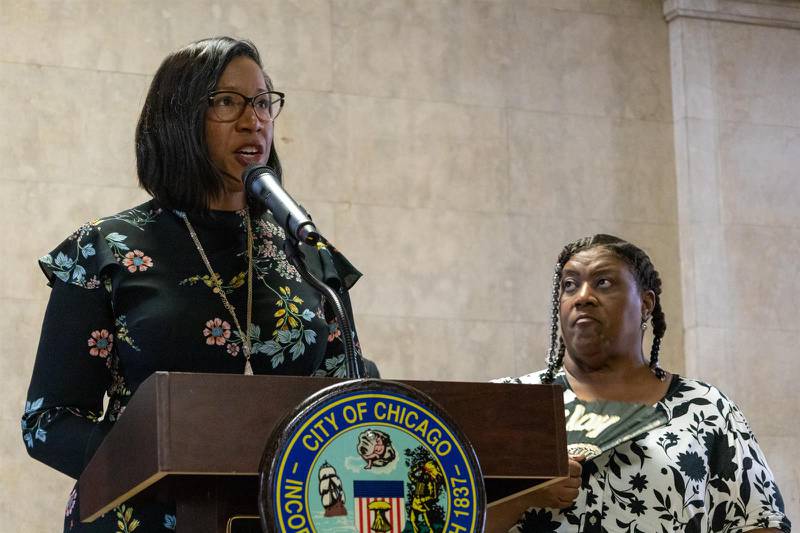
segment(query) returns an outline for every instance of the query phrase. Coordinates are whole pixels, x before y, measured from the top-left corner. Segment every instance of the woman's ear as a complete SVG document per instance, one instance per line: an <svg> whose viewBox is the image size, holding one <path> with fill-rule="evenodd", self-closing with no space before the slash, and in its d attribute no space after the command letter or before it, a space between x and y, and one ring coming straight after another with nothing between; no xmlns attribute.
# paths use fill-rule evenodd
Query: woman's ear
<svg viewBox="0 0 800 533"><path fill-rule="evenodd" d="M642 292L642 321L644 322L649 320L652 315L655 306L656 296L653 290L647 290Z"/></svg>

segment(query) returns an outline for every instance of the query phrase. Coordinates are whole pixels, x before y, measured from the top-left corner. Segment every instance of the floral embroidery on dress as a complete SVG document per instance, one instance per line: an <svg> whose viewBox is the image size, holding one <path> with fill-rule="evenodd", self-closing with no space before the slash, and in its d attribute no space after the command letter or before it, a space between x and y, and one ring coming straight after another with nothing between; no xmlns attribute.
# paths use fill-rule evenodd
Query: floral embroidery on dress
<svg viewBox="0 0 800 533"><path fill-rule="evenodd" d="M137 249L126 253L122 261L123 266L125 266L129 272L134 273L138 271L142 272L147 270L149 268L153 267L153 262L151 257L145 255L142 251Z"/></svg>
<svg viewBox="0 0 800 533"><path fill-rule="evenodd" d="M165 514L164 517L164 521L163 525L166 529L175 530L176 528L176 516L173 514Z"/></svg>
<svg viewBox="0 0 800 533"><path fill-rule="evenodd" d="M271 362L273 369L285 361L287 349L293 362L304 353L307 345L313 345L317 339L317 332L305 326L304 322L310 323L316 316L314 312L306 308L301 311L300 307L305 301L298 296L293 294L289 286L280 286L277 292L270 288L279 298L274 302L278 308L273 315L276 321L271 340L263 342L257 337L253 343L253 352L266 354L271 357ZM253 328L257 333L260 338L260 329Z"/></svg>
<svg viewBox="0 0 800 533"><path fill-rule="evenodd" d="M347 378L347 373L346 356L344 352L337 355L327 355L323 361L323 363L312 375L315 377L326 377ZM354 337L354 349L359 356L362 353L359 341ZM343 342L338 340L338 343L342 350L344 349ZM340 339L340 335L335 335L334 338L335 339ZM337 326L336 330L340 332ZM334 320L333 324L337 324Z"/></svg>
<svg viewBox="0 0 800 533"><path fill-rule="evenodd" d="M207 321L204 326L203 333L206 338L206 344L221 346L227 342L231 335L231 327L229 323L219 318L215 318Z"/></svg>
<svg viewBox="0 0 800 533"><path fill-rule="evenodd" d="M314 372L313 377L328 377L347 378L347 368L345 362L345 353L340 354L335 356L325 358L321 367Z"/></svg>
<svg viewBox="0 0 800 533"><path fill-rule="evenodd" d="M115 422L123 412L132 394L120 369L120 363L117 351L113 352L111 357L107 358L106 363L111 375L111 382L107 389L109 400L105 418L111 422Z"/></svg>
<svg viewBox="0 0 800 533"><path fill-rule="evenodd" d="M208 274L202 275L194 275L179 282L180 285L194 285L199 282L203 282L208 287L212 289L215 294L223 291L226 295L241 287L245 284L246 273L242 271L231 278L227 284L223 283L222 278L216 271L212 277Z"/></svg>
<svg viewBox="0 0 800 533"><path fill-rule="evenodd" d="M313 375L317 377L326 377L347 378L347 368L345 360L345 353L341 353L337 355L327 356L324 360L320 368L315 371ZM338 325L337 321L334 319L327 323L328 331L327 342L330 344L335 342L343 346L342 332ZM354 340L356 351L360 351L360 347L357 340Z"/></svg>
<svg viewBox="0 0 800 533"><path fill-rule="evenodd" d="M45 399L41 397L32 401L26 401L23 416L21 422L21 427L25 443L28 448L33 448L36 440L45 443L47 439L47 431L45 428L58 417L61 412L66 412L93 421L98 421L99 415L91 411L83 411L78 409L67 407L58 407L46 409L42 409Z"/></svg>
<svg viewBox="0 0 800 533"><path fill-rule="evenodd" d="M137 529L140 524L139 520L133 517L133 507L123 504L114 509L117 517L117 533L130 533Z"/></svg>
<svg viewBox="0 0 800 533"><path fill-rule="evenodd" d="M115 319L116 337L118 341L124 342L130 346L133 350L138 351L142 351L136 345L134 341L131 337L128 329L126 315L120 315Z"/></svg>
<svg viewBox="0 0 800 533"><path fill-rule="evenodd" d="M329 332L327 340L330 342L341 337L341 331L339 327L338 328L338 324L335 320L328 323L328 328Z"/></svg>
<svg viewBox="0 0 800 533"><path fill-rule="evenodd" d="M278 248L274 241L277 237L282 243L286 238L284 230L272 222L264 219L258 219L254 226L254 269L261 279L270 271L276 272L287 280L298 282L302 281L300 274L289 262L284 251Z"/></svg>
<svg viewBox="0 0 800 533"><path fill-rule="evenodd" d="M104 236L106 242L118 262L124 262L124 257L130 249L124 242L128 237L117 232L112 232Z"/></svg>
<svg viewBox="0 0 800 533"><path fill-rule="evenodd" d="M275 302L277 309L273 315L276 321L271 340L261 340L261 328L256 324L250 324L248 335L253 354L263 354L271 357L271 366L275 368L286 362L287 354L292 362L305 353L307 347L317 342L317 332L307 326L317 315L309 309L300 309L305 300L294 294L289 286L282 286L276 291L271 287L267 287L279 297ZM238 355L243 344L239 331L233 330L228 322L216 317L206 322L203 332L208 345L226 346L227 353L234 357ZM228 289L219 283L220 277L216 274L212 279L207 276L194 276L182 281L191 284L202 281L215 292ZM243 279L244 273L236 276L233 280Z"/></svg>
<svg viewBox="0 0 800 533"><path fill-rule="evenodd" d="M87 287L86 275L86 271L84 267L77 262L80 257L87 259L97 254L92 242L81 244L82 239L90 233L93 225L89 223L85 223L68 238L69 241L75 241L75 256L71 257L64 253L59 251L55 258L49 254L39 258L43 265L47 265L52 271L54 275L64 282L71 282L77 285L89 288L95 288L96 276L91 279L92 287Z"/></svg>
<svg viewBox="0 0 800 533"><path fill-rule="evenodd" d="M99 330L92 331L90 338L86 341L90 348L89 353L91 356L105 358L109 355L113 347L113 335L107 329L103 329Z"/></svg>
<svg viewBox="0 0 800 533"><path fill-rule="evenodd" d="M86 267L79 263L96 255L97 251L93 242L84 242L91 239L91 234L106 221L117 220L124 222L139 230L143 231L143 226L154 221L161 212L161 208L147 211L135 208L123 213L107 218L94 220L84 224L71 234L67 241L74 241L74 253L67 254L64 250L60 250L54 257L50 254L41 257L39 261L51 271L57 278L66 283L71 283L87 289L93 289L100 286L100 281L95 274L87 280ZM143 255L137 256L135 250L132 257L128 258L129 248L125 242L127 236L116 232L112 232L102 237L117 260L132 272L152 267L152 258ZM124 264L126 259L130 259L130 264ZM136 269L130 270L135 263Z"/></svg>
<svg viewBox="0 0 800 533"><path fill-rule="evenodd" d="M26 401L22 422L23 438L28 448L33 448L34 444L34 439L38 440L42 442L46 442L46 431L41 427L42 423L42 416L32 417L33 414L42 407L44 399L41 397L33 401Z"/></svg>
<svg viewBox="0 0 800 533"><path fill-rule="evenodd" d="M137 207L129 209L121 213L100 219L92 224L96 224L104 221L115 220L124 222L137 229L143 231L144 226L155 221L162 212L162 208L153 208L146 210Z"/></svg>
<svg viewBox="0 0 800 533"><path fill-rule="evenodd" d="M86 272L85 268L77 263L76 259L71 258L62 252L58 252L55 258L48 254L40 258L42 264L47 265L52 271L54 275L64 282L71 282L80 286L86 286ZM86 248L81 249L79 244L79 253L87 257L95 254L94 249L90 243Z"/></svg>
<svg viewBox="0 0 800 533"><path fill-rule="evenodd" d="M311 310L305 309L301 312L298 306L304 303L303 299L298 296L292 296L290 287L287 286L283 287L279 287L280 297L275 303L279 308L273 316L278 318L275 328L288 329L297 327L302 325L301 318L309 322L315 315Z"/></svg>

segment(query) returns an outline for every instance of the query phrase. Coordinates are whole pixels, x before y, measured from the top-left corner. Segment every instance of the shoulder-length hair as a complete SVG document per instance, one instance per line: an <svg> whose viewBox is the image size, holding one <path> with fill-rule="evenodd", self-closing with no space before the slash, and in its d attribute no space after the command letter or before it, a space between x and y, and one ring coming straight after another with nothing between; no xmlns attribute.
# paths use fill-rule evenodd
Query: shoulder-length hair
<svg viewBox="0 0 800 533"><path fill-rule="evenodd" d="M137 126L135 140L138 178L140 185L163 207L192 212L207 210L212 200L221 197L224 191L223 178L210 159L205 132L205 115L207 108L207 95L214 90L223 72L232 59L243 55L255 61L264 72L258 50L252 42L225 37L215 37L194 42L166 57L153 77ZM267 164L276 170L277 175L281 176L281 167L273 142ZM273 90L273 83L264 71L267 90Z"/></svg>

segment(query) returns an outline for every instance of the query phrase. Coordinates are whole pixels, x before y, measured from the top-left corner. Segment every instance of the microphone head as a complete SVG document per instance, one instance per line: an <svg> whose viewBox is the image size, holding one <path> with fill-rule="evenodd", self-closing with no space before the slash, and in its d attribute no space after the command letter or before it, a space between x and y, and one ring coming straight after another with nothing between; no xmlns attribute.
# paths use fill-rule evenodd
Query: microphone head
<svg viewBox="0 0 800 533"><path fill-rule="evenodd" d="M247 166L243 172L241 178L248 194L253 194L252 187L252 183L259 175L268 174L280 184L282 183L281 176L271 167L263 163L254 163Z"/></svg>

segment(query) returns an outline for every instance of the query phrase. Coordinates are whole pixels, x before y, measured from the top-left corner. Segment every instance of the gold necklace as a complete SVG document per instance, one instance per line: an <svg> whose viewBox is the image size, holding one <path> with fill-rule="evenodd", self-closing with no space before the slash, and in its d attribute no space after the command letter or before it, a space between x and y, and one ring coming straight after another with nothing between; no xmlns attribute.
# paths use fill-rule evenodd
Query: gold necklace
<svg viewBox="0 0 800 533"><path fill-rule="evenodd" d="M253 291L252 287L253 259L253 237L249 213L249 209L245 207L244 214L247 231L247 255L248 263L247 286L247 335L242 329L235 311L235 307L228 301L219 276L214 271L193 227L185 213L175 211L183 220L196 247L209 273L210 279L214 285L213 291L219 295L224 306L232 317L242 342L242 349L245 359L244 375L254 375L250 361L252 347L249 333L251 324Z"/></svg>

